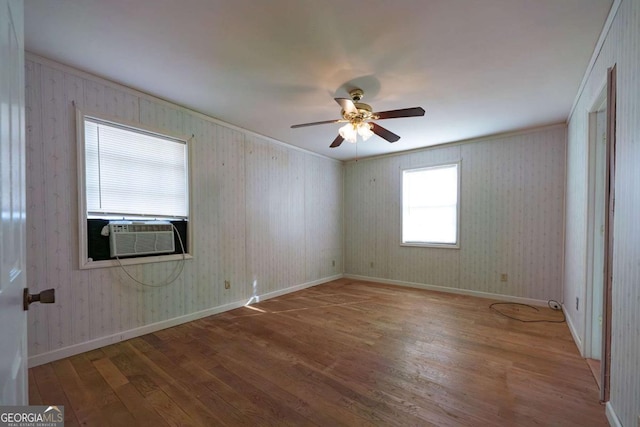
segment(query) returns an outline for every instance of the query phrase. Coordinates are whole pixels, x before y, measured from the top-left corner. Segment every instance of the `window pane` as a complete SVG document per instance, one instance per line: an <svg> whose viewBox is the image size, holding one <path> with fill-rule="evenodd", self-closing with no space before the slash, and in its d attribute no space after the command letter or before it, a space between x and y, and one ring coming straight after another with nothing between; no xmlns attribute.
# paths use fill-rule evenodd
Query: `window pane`
<svg viewBox="0 0 640 427"><path fill-rule="evenodd" d="M412 206L448 206L455 205L457 201L457 167L447 167L445 168L429 169L406 172L405 183L409 191L408 196Z"/></svg>
<svg viewBox="0 0 640 427"><path fill-rule="evenodd" d="M409 209L409 213L405 219L406 241L415 242L426 242L456 244L456 206L449 207L427 208L417 208Z"/></svg>
<svg viewBox="0 0 640 427"><path fill-rule="evenodd" d="M455 164L436 167L404 171L403 176L403 243L424 243L457 244L457 234L458 168Z"/></svg>
<svg viewBox="0 0 640 427"><path fill-rule="evenodd" d="M115 214L166 217L188 217L187 154L185 143L97 122L86 120L85 129L87 208L90 214L108 213Z"/></svg>

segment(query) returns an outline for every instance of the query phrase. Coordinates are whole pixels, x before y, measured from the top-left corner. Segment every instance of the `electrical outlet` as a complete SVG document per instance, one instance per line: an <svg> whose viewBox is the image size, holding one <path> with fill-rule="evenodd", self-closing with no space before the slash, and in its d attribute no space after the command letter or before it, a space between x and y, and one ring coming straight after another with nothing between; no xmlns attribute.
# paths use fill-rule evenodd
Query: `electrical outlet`
<svg viewBox="0 0 640 427"><path fill-rule="evenodd" d="M579 309L579 297L576 297L576 311L580 310Z"/></svg>
<svg viewBox="0 0 640 427"><path fill-rule="evenodd" d="M501 282L507 282L508 280L508 274L504 273L502 273L500 277Z"/></svg>
<svg viewBox="0 0 640 427"><path fill-rule="evenodd" d="M230 281L226 280L225 279L224 284L225 289L230 289Z"/></svg>

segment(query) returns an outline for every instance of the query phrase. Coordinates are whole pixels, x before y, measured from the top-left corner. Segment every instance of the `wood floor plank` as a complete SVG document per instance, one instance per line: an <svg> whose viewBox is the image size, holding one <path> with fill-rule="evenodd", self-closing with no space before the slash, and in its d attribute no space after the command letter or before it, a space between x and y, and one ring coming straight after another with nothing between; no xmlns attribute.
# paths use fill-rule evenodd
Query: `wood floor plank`
<svg viewBox="0 0 640 427"><path fill-rule="evenodd" d="M215 426L317 426L369 426L373 425L460 426L497 425L532 426L607 426L607 422L589 368L579 354L565 323L522 323L502 316L489 308L493 300L343 279L157 332L29 370L31 404L63 403L71 425ZM536 309L508 308L512 314L553 319L561 314L545 308Z"/></svg>
<svg viewBox="0 0 640 427"><path fill-rule="evenodd" d="M291 406L295 406L299 412L307 418L311 417L313 421L322 425L371 425L366 419L351 413L345 409L356 404L353 400L348 399L321 383L309 381L308 375L302 375L291 362L262 352L254 348L241 354L232 351L223 356L226 364L234 365L238 369L244 369L249 377L259 379L255 384L265 392L281 401L288 401ZM266 363L271 369L263 369L257 368Z"/></svg>
<svg viewBox="0 0 640 427"><path fill-rule="evenodd" d="M110 359L106 358L102 358L91 361L98 371L110 387L115 390L129 382L127 378L123 375Z"/></svg>
<svg viewBox="0 0 640 427"><path fill-rule="evenodd" d="M69 359L64 359L53 362L51 364L55 372L59 379L65 393L69 400L71 406L66 408L66 410L72 410L78 413L81 411L94 407L93 394L88 392L86 387L78 375ZM81 418L79 421L83 421Z"/></svg>
<svg viewBox="0 0 640 427"><path fill-rule="evenodd" d="M202 377L178 364L173 362L163 354L148 347L144 353L134 347L141 344L141 340L132 340L133 353L152 370L157 382L161 379L160 388L171 398L197 422L203 425L248 425L236 411L223 400L219 398L206 387Z"/></svg>
<svg viewBox="0 0 640 427"><path fill-rule="evenodd" d="M33 370L29 370L28 373L29 400L31 405L42 405L46 404L43 401L38 388L34 372Z"/></svg>
<svg viewBox="0 0 640 427"><path fill-rule="evenodd" d="M91 361L82 354L69 358L69 359L83 386L85 391L90 390L91 405L98 408L105 406L118 401L118 399L113 390L103 378Z"/></svg>
<svg viewBox="0 0 640 427"><path fill-rule="evenodd" d="M177 404L161 390L155 390L146 396L145 398L168 424L172 426L188 426L207 425L205 424L198 424Z"/></svg>
<svg viewBox="0 0 640 427"><path fill-rule="evenodd" d="M295 408L289 407L286 403L275 398L260 388L256 387L255 383L260 379L246 374L242 369L237 369L232 363L231 370L223 365L218 365L210 371L221 381L237 390L242 394L248 397L251 402L255 405L266 409L269 413L271 418L277 423L282 425L299 426L314 426L318 425L309 420L299 413Z"/></svg>
<svg viewBox="0 0 640 427"><path fill-rule="evenodd" d="M169 425L155 410L151 404L145 400L135 387L129 382L118 387L115 391L118 397L131 413L135 419L135 421L132 425L148 427L161 427Z"/></svg>
<svg viewBox="0 0 640 427"><path fill-rule="evenodd" d="M65 406L65 425L79 425L77 415L74 411L64 390L65 383L61 382L55 372L53 365L51 363L42 365L29 369L33 374L36 384L44 405Z"/></svg>

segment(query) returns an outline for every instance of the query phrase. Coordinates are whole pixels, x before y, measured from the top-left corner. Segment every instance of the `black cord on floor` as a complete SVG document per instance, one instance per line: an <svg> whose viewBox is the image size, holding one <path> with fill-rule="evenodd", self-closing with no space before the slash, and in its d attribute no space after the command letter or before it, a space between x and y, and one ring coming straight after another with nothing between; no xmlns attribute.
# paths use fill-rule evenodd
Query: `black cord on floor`
<svg viewBox="0 0 640 427"><path fill-rule="evenodd" d="M547 319L533 320L526 320L515 317L504 313L499 310L494 306L505 305L511 305L522 306L534 309L536 311L540 310L536 307L528 304L509 302L498 302L490 304L489 308L494 311L505 317L521 322L526 323L539 323L543 322L550 323L563 323L567 320L561 308L555 308L550 304L555 303L555 307L561 307L560 303L554 300L549 300L548 303L549 308L557 311L561 311L563 317L562 320L551 320Z"/></svg>

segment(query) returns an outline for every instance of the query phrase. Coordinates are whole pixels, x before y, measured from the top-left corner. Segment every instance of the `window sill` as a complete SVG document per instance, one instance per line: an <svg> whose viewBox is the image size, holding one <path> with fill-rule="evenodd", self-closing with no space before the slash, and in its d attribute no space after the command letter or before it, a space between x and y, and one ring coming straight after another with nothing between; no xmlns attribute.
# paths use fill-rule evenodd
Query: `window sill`
<svg viewBox="0 0 640 427"><path fill-rule="evenodd" d="M402 242L399 246L410 247L419 247L430 248L453 249L460 249L460 245L458 244L444 244L430 243L410 242L404 243L406 242Z"/></svg>
<svg viewBox="0 0 640 427"><path fill-rule="evenodd" d="M80 270L88 269L101 268L116 267L120 266L120 263L124 266L163 262L174 261L179 261L183 259L183 254L172 254L170 255L163 255L134 258L125 258L121 259L119 264L118 260L86 261L80 265ZM193 259L192 254L185 254L184 257L185 260Z"/></svg>

